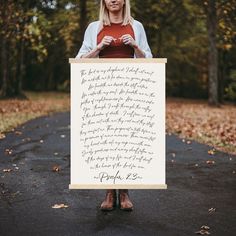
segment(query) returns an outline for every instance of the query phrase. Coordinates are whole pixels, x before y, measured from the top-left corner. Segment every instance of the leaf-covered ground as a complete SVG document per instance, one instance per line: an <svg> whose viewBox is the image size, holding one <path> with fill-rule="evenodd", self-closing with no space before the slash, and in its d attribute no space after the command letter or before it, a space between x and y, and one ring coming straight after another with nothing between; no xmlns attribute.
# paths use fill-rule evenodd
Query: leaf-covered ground
<svg viewBox="0 0 236 236"><path fill-rule="evenodd" d="M167 99L166 116L166 126L167 132L173 133L177 134L184 139L190 139L195 140L199 142L214 146L214 149L224 151L229 153L236 154L236 106L232 105L221 105L219 108L215 107L208 107L207 101L203 101L182 99L175 99L170 98Z"/></svg>
<svg viewBox="0 0 236 236"><path fill-rule="evenodd" d="M215 149L234 154L236 154L236 106L230 105L223 105L219 108L209 107L207 101L203 101L184 99L179 99L167 98L166 115L166 129L168 133L173 133L178 135L184 139L189 139L185 142L191 142L188 140L195 140L199 142L214 146ZM30 100L18 100L14 99L4 100L0 100L0 139L5 137L4 132L8 131L25 122L34 118L54 112L63 111L69 111L70 107L70 95L65 93L46 92L42 93L25 92L29 99Z"/></svg>
<svg viewBox="0 0 236 236"><path fill-rule="evenodd" d="M10 99L4 100L0 100L0 139L5 137L4 132L9 131L13 129L17 126L25 122L34 118L49 114L54 112L65 111L70 109L70 95L65 93L45 92L38 93L34 92L24 92L29 99L29 100Z"/></svg>

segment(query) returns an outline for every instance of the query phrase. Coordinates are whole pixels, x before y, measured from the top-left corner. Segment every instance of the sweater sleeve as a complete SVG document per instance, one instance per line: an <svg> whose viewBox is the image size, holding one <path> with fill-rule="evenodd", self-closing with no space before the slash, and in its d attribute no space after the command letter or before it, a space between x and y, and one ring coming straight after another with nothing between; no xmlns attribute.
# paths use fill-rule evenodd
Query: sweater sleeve
<svg viewBox="0 0 236 236"><path fill-rule="evenodd" d="M93 49L92 42L92 23L90 23L86 29L85 32L83 42L81 48L79 50L78 55L77 53L76 58L81 58L82 55L87 53Z"/></svg>
<svg viewBox="0 0 236 236"><path fill-rule="evenodd" d="M143 51L144 51L146 59L147 58L152 58L153 56L151 52L151 50L148 43L145 31L143 26L141 22L140 25L140 38L141 36L140 42L140 46Z"/></svg>

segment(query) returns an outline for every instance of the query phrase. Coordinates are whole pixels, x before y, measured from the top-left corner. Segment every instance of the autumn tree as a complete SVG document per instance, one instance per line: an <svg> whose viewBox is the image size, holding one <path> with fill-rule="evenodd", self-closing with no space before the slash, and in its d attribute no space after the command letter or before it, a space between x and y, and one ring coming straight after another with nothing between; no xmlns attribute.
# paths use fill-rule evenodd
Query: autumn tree
<svg viewBox="0 0 236 236"><path fill-rule="evenodd" d="M226 61L226 56L235 46L234 39L235 41L235 27L236 23L235 21L236 1L234 0L227 1L221 0L202 0L200 1L192 1L192 5L198 5L202 10L200 16L200 18L205 20L209 45L208 46L208 101L210 105L218 106L223 100L225 87L227 87L226 80L225 78L227 73L229 75L230 68L227 68L227 65L229 65L229 61Z"/></svg>
<svg viewBox="0 0 236 236"><path fill-rule="evenodd" d="M209 47L209 62L208 60L209 66L209 79L208 77L209 83L209 96L208 101L210 105L219 105L218 88L218 54L216 42L217 26L216 1L214 0L210 0L207 2L203 2L207 5L206 9L207 15L207 27L208 31Z"/></svg>
<svg viewBox="0 0 236 236"><path fill-rule="evenodd" d="M198 1L190 0L131 0L131 12L135 19L139 20L144 26L152 52L154 57L168 57L167 70L167 95L192 98L209 98L210 104L222 102L224 98L233 100L236 96L236 81L235 56L236 52L235 43L235 14L236 0L225 1L221 0L202 0ZM98 19L100 0L34 0L30 1L18 0L1 1L0 8L0 48L0 97L18 96L25 90L58 90L69 91L70 85L70 79L68 58L75 57L82 44L85 29L90 22ZM210 60L207 58L212 55Z"/></svg>
<svg viewBox="0 0 236 236"><path fill-rule="evenodd" d="M1 79L1 84L0 97L14 97L27 98L22 92L22 88L23 80L25 76L25 71L27 66L25 60L27 50L31 50L37 52L37 56L45 53L45 49L41 43L42 34L39 35L39 31L40 25L36 23L37 19L39 16L35 10L36 5L38 1L24 1L22 0L18 1L11 0L7 1L3 1L0 6L0 23L1 29L0 36L2 41L1 66L1 70L2 74Z"/></svg>

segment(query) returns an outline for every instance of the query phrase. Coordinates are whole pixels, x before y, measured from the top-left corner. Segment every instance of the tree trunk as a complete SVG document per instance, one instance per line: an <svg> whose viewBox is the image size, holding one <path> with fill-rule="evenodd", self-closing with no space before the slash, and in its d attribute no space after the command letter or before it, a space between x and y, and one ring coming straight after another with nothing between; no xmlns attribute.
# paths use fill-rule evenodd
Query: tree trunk
<svg viewBox="0 0 236 236"><path fill-rule="evenodd" d="M162 30L159 30L158 37L158 44L157 57L162 57Z"/></svg>
<svg viewBox="0 0 236 236"><path fill-rule="evenodd" d="M0 97L6 97L7 93L7 84L8 78L7 80L8 75L7 54L7 40L5 34L6 33L3 33L1 39L1 68L2 72L0 76L2 76L2 83L0 93ZM7 27L5 26L6 20L6 4L3 3L0 8L2 21L2 27ZM5 31L2 28L3 32Z"/></svg>
<svg viewBox="0 0 236 236"><path fill-rule="evenodd" d="M21 39L20 43L20 47L19 52L20 50L19 61L19 68L17 77L17 81L15 91L16 91L16 95L23 98L24 97L25 97L22 91L22 82L25 74L24 57L24 49L25 51L24 44L24 39Z"/></svg>
<svg viewBox="0 0 236 236"><path fill-rule="evenodd" d="M82 42L84 37L84 33L87 26L87 9L86 0L81 0L79 1L80 11L80 34L81 44Z"/></svg>
<svg viewBox="0 0 236 236"><path fill-rule="evenodd" d="M225 64L225 55L226 53L224 49L221 49L219 52L219 86L218 90L219 94L219 101L222 105L224 102L224 96L225 80L226 71Z"/></svg>
<svg viewBox="0 0 236 236"><path fill-rule="evenodd" d="M6 97L7 95L7 80L8 74L7 65L8 67L7 62L7 49L6 51L7 44L6 39L3 35L2 40L2 45L1 56L2 72L2 84L0 93L0 97Z"/></svg>
<svg viewBox="0 0 236 236"><path fill-rule="evenodd" d="M209 94L208 101L209 105L219 106L218 93L218 54L216 44L216 32L217 22L216 9L216 5L215 0L210 0L208 1L207 22L208 33L209 43L209 77L208 75L209 83Z"/></svg>

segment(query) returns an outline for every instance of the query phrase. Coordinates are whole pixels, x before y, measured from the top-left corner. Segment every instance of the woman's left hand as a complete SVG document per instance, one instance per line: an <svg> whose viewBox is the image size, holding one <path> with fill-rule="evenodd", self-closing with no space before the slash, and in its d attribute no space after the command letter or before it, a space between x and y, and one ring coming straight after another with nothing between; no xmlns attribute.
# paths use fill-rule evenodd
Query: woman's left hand
<svg viewBox="0 0 236 236"><path fill-rule="evenodd" d="M134 48L137 48L137 44L133 38L130 34L124 34L126 35L122 35L120 38L122 42L123 41L124 44L129 45Z"/></svg>

